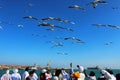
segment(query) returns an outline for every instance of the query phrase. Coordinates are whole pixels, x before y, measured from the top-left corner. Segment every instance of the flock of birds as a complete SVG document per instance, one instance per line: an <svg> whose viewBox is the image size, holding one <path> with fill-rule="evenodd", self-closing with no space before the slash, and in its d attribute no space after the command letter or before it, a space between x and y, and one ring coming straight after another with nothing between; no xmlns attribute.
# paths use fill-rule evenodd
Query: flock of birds
<svg viewBox="0 0 120 80"><path fill-rule="evenodd" d="M56 25L52 23L49 23L49 21L53 21L66 24L67 23L71 24L72 25L77 24L73 21L67 20L68 19L63 19L55 17L48 17L40 19L40 21L38 18L28 15L30 16L24 16L23 19L26 19L38 21L38 25L36 25L40 28L46 27L45 28L48 32L48 30L51 31L55 31L56 29L65 30L73 32L75 31L71 28L69 27L64 27ZM57 35L56 39L61 39L66 41L71 40L77 43L85 43L85 42L78 38L74 36L62 38L58 36ZM99 5L104 4L108 4L108 2L101 0L96 0L92 2L91 2L85 5L92 5L93 8L95 8ZM111 28L120 29L120 26L109 24L90 24L93 26L100 27L104 27ZM24 25L20 24L16 25L9 22L0 21L0 30L4 30L4 27L1 26L1 24L15 25L16 26L19 28L24 28ZM54 41L47 41L47 43L51 43L53 46L51 48L57 47L60 46L60 47L64 46L64 43L62 42L56 41L52 40ZM68 8L72 9L85 10L85 9L77 5L71 5L73 6L68 6ZM60 52L56 53L59 54L64 55L68 55L68 53ZM107 42L103 45L110 45L114 42ZM29 8L30 7L31 7L35 6L31 3L28 3ZM38 36L38 37L41 35L37 34L32 34L32 36ZM118 9L118 7L112 7L112 9ZM25 12L29 12L29 10L25 10ZM1 5L0 8L3 8Z"/></svg>

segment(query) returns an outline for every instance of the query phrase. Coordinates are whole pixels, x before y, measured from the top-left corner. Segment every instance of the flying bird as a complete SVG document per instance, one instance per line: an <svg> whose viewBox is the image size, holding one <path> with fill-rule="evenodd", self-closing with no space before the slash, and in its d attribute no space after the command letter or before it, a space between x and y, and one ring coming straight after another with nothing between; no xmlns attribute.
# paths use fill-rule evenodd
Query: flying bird
<svg viewBox="0 0 120 80"><path fill-rule="evenodd" d="M62 48L63 44L62 42L56 42L55 42L53 47L52 45L52 48L55 47L61 46Z"/></svg>
<svg viewBox="0 0 120 80"><path fill-rule="evenodd" d="M4 27L0 26L0 30L3 30L3 28Z"/></svg>
<svg viewBox="0 0 120 80"><path fill-rule="evenodd" d="M73 40L77 41L77 43L85 43L83 41L75 37L67 37L69 38L64 38L64 40L70 40L68 39Z"/></svg>
<svg viewBox="0 0 120 80"><path fill-rule="evenodd" d="M104 44L106 45L110 45L114 42L108 42L106 43Z"/></svg>
<svg viewBox="0 0 120 80"><path fill-rule="evenodd" d="M41 35L37 34L32 34L32 36L40 37L39 36Z"/></svg>
<svg viewBox="0 0 120 80"><path fill-rule="evenodd" d="M70 6L67 8L72 8L77 9L84 10L86 9L82 8L81 7L77 5L72 5L74 6Z"/></svg>
<svg viewBox="0 0 120 80"><path fill-rule="evenodd" d="M93 8L96 8L99 2L100 5L101 4L107 4L107 2L105 1L100 0L96 0L92 2L91 2L93 6Z"/></svg>
<svg viewBox="0 0 120 80"><path fill-rule="evenodd" d="M64 55L68 55L68 53L60 52L56 53L59 54Z"/></svg>
<svg viewBox="0 0 120 80"><path fill-rule="evenodd" d="M28 6L31 7L34 5L32 3L28 3Z"/></svg>
<svg viewBox="0 0 120 80"><path fill-rule="evenodd" d="M32 16L26 16L22 18L25 19L29 19L38 20L38 19Z"/></svg>
<svg viewBox="0 0 120 80"><path fill-rule="evenodd" d="M54 18L53 17L50 17L46 18L41 19L43 20L54 20Z"/></svg>
<svg viewBox="0 0 120 80"><path fill-rule="evenodd" d="M20 24L16 26L19 28L23 28L24 26Z"/></svg>
<svg viewBox="0 0 120 80"><path fill-rule="evenodd" d="M115 28L116 29L120 29L120 26L117 26L108 24L108 27Z"/></svg>
<svg viewBox="0 0 120 80"><path fill-rule="evenodd" d="M107 25L103 24L93 24L91 25L99 27L104 26L102 27L107 27Z"/></svg>

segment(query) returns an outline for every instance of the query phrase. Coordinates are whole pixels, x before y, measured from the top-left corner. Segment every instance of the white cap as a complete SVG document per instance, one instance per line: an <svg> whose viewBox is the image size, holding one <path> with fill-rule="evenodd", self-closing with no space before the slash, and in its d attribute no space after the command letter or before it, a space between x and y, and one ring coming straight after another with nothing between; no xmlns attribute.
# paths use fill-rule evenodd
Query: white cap
<svg viewBox="0 0 120 80"><path fill-rule="evenodd" d="M79 66L79 72L83 73L82 72L84 71L84 67L83 66Z"/></svg>
<svg viewBox="0 0 120 80"><path fill-rule="evenodd" d="M44 69L43 68L42 73L44 73L48 70Z"/></svg>
<svg viewBox="0 0 120 80"><path fill-rule="evenodd" d="M54 80L58 80L58 77L56 76L52 79Z"/></svg>
<svg viewBox="0 0 120 80"><path fill-rule="evenodd" d="M9 74L9 70L6 70L6 74Z"/></svg>
<svg viewBox="0 0 120 80"><path fill-rule="evenodd" d="M13 69L13 72L16 73L18 72L18 69Z"/></svg>
<svg viewBox="0 0 120 80"><path fill-rule="evenodd" d="M104 74L108 71L105 70L101 70L102 74Z"/></svg>

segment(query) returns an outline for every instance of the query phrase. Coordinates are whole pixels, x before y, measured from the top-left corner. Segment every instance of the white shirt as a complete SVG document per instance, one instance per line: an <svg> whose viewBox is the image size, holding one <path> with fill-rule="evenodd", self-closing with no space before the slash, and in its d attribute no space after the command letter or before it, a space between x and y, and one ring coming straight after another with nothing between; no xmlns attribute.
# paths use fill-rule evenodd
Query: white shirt
<svg viewBox="0 0 120 80"><path fill-rule="evenodd" d="M21 80L21 77L19 73L13 73L11 76L12 80Z"/></svg>
<svg viewBox="0 0 120 80"><path fill-rule="evenodd" d="M36 80L38 80L38 77L36 73L33 74L33 79Z"/></svg>
<svg viewBox="0 0 120 80"><path fill-rule="evenodd" d="M85 78L85 74L84 73L80 73L80 76L79 80L84 80Z"/></svg>
<svg viewBox="0 0 120 80"><path fill-rule="evenodd" d="M4 74L3 76L2 74L1 80L11 80L11 75L9 74Z"/></svg>
<svg viewBox="0 0 120 80"><path fill-rule="evenodd" d="M22 80L26 80L26 79L29 75L30 74L26 71L25 71L22 76Z"/></svg>

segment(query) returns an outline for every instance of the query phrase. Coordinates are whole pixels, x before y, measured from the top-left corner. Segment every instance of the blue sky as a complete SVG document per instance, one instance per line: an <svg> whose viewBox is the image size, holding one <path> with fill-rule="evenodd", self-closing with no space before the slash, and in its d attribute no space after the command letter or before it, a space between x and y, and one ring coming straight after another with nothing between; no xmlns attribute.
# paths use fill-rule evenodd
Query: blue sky
<svg viewBox="0 0 120 80"><path fill-rule="evenodd" d="M109 28L103 27L98 28L95 26L90 25L99 23L102 24L107 24L116 25L120 26L120 4L119 6L120 1L118 0L107 0L105 1L109 3L104 5L100 4L94 9L91 4L85 5L95 0L0 0L0 6L2 6L2 8L0 8L0 21L3 22L7 22L5 23L0 23L0 27L1 25L3 29L4 30L0 29L0 63L3 64L15 64L28 65L32 65L35 63L41 65L42 67L46 66L47 62L51 60L51 66L54 67L69 67L69 63L72 62L75 67L77 64L82 65L86 67L99 65L101 67L106 67L119 68L120 64L118 64L120 54L120 37L119 39L120 30L118 29ZM66 24L55 21L46 21L62 27L68 27L72 28L75 32L71 32L66 30L56 30L52 32L53 31L46 31L46 28L42 27L38 27L38 21L26 19L23 19L24 16L33 16L37 18L38 18L40 22L42 18L50 17L55 17L63 19L67 19L71 21L73 21L77 24L72 24L66 23ZM64 38L69 37L71 37L74 36L84 41L86 43L84 44L76 43L75 41L69 40L65 41ZM63 42L63 47L57 46L59 47L50 48L54 45L46 42L48 41L52 41ZM68 8L68 6L72 6L73 5L78 5L86 9L84 10L86 11L77 10ZM63 52L68 53L68 55L64 55L56 54L59 52ZM112 44L107 46L103 44L107 43L108 42L113 42ZM21 28L18 28L17 25L22 25L25 27ZM55 39L57 35L63 39ZM32 36L32 34L38 34L41 36ZM118 7L116 10L112 9L112 7ZM34 5L32 6L28 6L29 3ZM27 10L30 12L25 12L25 10ZM74 42L74 44L71 43Z"/></svg>

